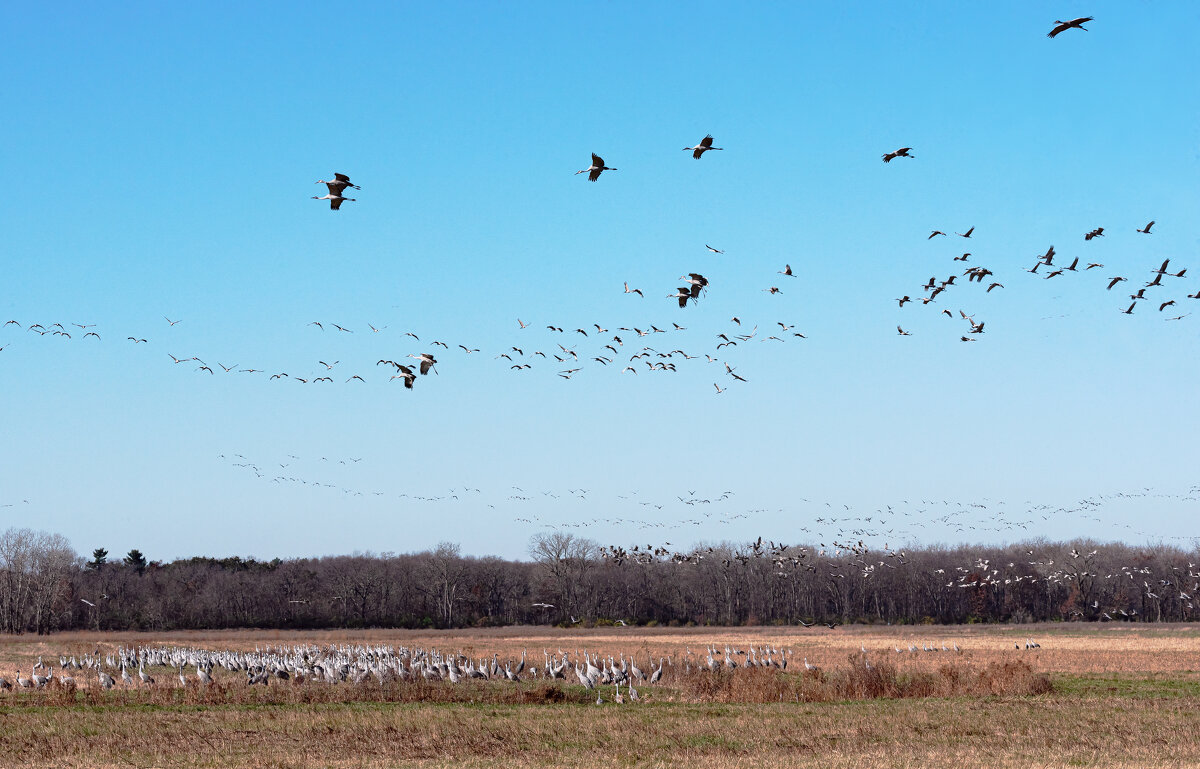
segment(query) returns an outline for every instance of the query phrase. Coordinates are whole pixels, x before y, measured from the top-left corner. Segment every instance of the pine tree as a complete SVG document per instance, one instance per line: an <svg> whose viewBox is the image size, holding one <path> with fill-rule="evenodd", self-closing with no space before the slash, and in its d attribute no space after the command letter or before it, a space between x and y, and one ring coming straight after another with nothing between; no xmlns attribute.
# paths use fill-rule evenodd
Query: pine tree
<svg viewBox="0 0 1200 769"><path fill-rule="evenodd" d="M147 561L145 557L137 548L130 550L124 559L125 565L136 570L138 574L142 574L147 566Z"/></svg>
<svg viewBox="0 0 1200 769"><path fill-rule="evenodd" d="M93 560L87 563L88 569L98 570L107 563L107 559L108 551L104 548L97 548L93 550Z"/></svg>

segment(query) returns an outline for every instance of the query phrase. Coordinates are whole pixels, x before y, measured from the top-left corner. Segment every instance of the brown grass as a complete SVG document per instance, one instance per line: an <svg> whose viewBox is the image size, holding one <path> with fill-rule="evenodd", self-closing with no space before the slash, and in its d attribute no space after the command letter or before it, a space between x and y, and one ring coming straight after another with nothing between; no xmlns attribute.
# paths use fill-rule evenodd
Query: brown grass
<svg viewBox="0 0 1200 769"><path fill-rule="evenodd" d="M594 705L596 694L573 685L367 681L356 686L276 681L269 687L246 687L240 677L220 670L216 686L171 687L169 671L158 686L103 692L77 673L83 685L0 695L0 767L369 767L379 766L530 767L605 764L725 769L735 767L987 766L992 767L1200 767L1200 635L1195 626L1111 627L1059 625L1024 628L652 629L623 628L571 631L513 628L475 632L260 633L72 635L0 639L0 674L30 667L39 654L56 663L58 653L154 643L249 649L257 643L390 643L514 659L524 647L539 659L541 648L636 654L642 667L649 656L674 655L664 687L641 686L641 703ZM696 661L708 644L740 646L767 643L794 648L788 673L754 669L687 674L681 662L689 645ZM963 654L893 652L909 642L959 643ZM1028 636L1043 644L1038 652L1012 649ZM802 658L822 667L818 674L804 671ZM873 669L861 663L864 645Z"/></svg>
<svg viewBox="0 0 1200 769"><path fill-rule="evenodd" d="M787 675L770 669L756 668L739 670L693 671L680 677L679 687L682 697L697 702L750 703L795 702L828 702L847 700L949 697L1036 696L1053 691L1053 685L1048 674L1035 672L1028 662L1019 659L988 663L980 667L947 662L931 670L902 674L894 664L884 662L866 666L861 655L851 655L847 664L828 671L821 669Z"/></svg>

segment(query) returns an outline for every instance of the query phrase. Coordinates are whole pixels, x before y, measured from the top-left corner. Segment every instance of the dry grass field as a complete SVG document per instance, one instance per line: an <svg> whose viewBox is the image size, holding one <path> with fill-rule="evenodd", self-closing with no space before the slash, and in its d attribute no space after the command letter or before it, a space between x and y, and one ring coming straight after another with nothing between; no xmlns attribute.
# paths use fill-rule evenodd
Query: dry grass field
<svg viewBox="0 0 1200 769"><path fill-rule="evenodd" d="M674 663L658 686L640 686L641 702L616 705L608 688L603 706L574 682L415 683L342 685L288 681L249 690L239 675L218 670L217 685L180 687L171 670L155 669L158 685L101 691L83 672L74 673L80 687L0 693L0 766L366 767L395 765L520 767L600 764L711 767L799 766L1175 767L1200 765L1200 626L1041 625L1024 627L654 628L555 629L526 627L476 631L238 632L148 634L88 633L0 638L0 674L11 680L19 667L27 675L39 656L57 668L58 656L153 644L248 650L267 644L391 644L515 660L527 649L531 665L541 665L542 650L634 656L640 666L669 655ZM685 673L686 660L703 661L708 644L791 648L788 672L754 670L721 676ZM959 647L963 652L894 652L909 646ZM869 677L858 662L864 647L874 666ZM808 674L804 658L825 672ZM1042 645L1025 651L1027 638ZM1035 685L1048 678L1050 692Z"/></svg>

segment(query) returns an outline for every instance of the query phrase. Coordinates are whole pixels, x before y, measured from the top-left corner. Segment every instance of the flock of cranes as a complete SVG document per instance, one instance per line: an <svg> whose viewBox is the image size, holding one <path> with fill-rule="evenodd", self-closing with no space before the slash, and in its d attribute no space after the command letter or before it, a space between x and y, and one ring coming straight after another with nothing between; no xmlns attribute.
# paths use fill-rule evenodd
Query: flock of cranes
<svg viewBox="0 0 1200 769"><path fill-rule="evenodd" d="M612 685L618 694L623 684L631 701L640 699L635 685L652 686L661 682L670 661L664 656L656 661L647 655L645 668L638 665L633 655L602 655L586 650L573 653L543 649L541 664L529 664L525 650L519 659L501 660L498 653L475 658L460 652L386 645L345 644L324 646L306 645L258 647L254 652L170 646L143 646L119 649L110 654L60 655L58 673L40 658L27 677L18 670L11 681L0 675L0 690L37 690L52 685L97 686L102 689L212 685L218 678L251 686L285 682L327 684L359 684L372 677L381 684L423 680L458 684L468 681L576 681L590 691ZM780 654L773 646L761 648L768 661ZM757 664L757 651L751 649L751 664Z"/></svg>
<svg viewBox="0 0 1200 769"><path fill-rule="evenodd" d="M270 458L229 452L216 458L259 482L351 497L425 506L481 506L490 511L511 513L513 521L553 530L588 530L598 526L688 532L705 525L733 526L734 537L745 537L746 520L764 515L785 516L792 520L789 530L810 540L910 541L931 536L964 535L971 538L1028 538L1051 522L1072 527L1101 522L1101 514L1121 515L1121 508L1150 501L1192 511L1200 501L1200 486L1176 488L1140 487L1090 495L1066 504L1039 502L1010 503L1003 500L895 499L869 507L806 497L793 497L786 507L756 505L747 492L718 488L706 492L694 487L671 494L649 494L638 489L610 490L513 485L497 488L470 483L439 489L406 487L400 491L371 483L375 465L289 453ZM1130 523L1114 524L1129 538L1163 537L1161 533ZM1165 538L1183 541L1191 539L1181 532Z"/></svg>
<svg viewBox="0 0 1200 769"><path fill-rule="evenodd" d="M965 277L968 284L987 285L984 295L1006 286L993 278L996 274L988 267L981 265L970 265L961 275L951 274L942 280L933 275L920 288L921 294L915 300L909 293L895 299L901 309L907 304L926 306L935 303L942 294L957 286L956 278ZM1074 256L1070 262L1055 264L1057 252L1053 244L1044 253L1037 255L1035 263L1024 271L1046 281L1068 274L1080 274L1105 268L1104 263L1089 261L1081 266L1081 256ZM1131 316L1139 300L1149 300L1145 291L1165 286L1164 278L1185 278L1187 267L1171 273L1168 268L1171 259L1164 259L1160 266L1149 271L1153 277L1129 297L1133 302L1120 312ZM969 323L970 330L959 337L961 342L975 342L985 329L985 323L959 308L958 316ZM1106 289L1111 291L1116 284L1129 280L1124 275L1106 276ZM1105 227L1097 227L1084 234L1084 242L1105 236ZM1177 305L1179 298L1169 298L1158 303L1158 312ZM954 262L968 262L974 255L968 251L952 258ZM1137 233L1149 235L1155 223L1152 219L1145 227L1135 228ZM973 225L964 232L954 234L965 239L971 239L975 229ZM947 236L944 231L935 229L927 236L927 240ZM912 336L911 332L898 324L896 332L901 336ZM948 309L942 309L939 313L952 319L956 316ZM1180 321L1190 313L1165 318L1170 321ZM1195 293L1185 295L1190 299L1200 299L1200 288Z"/></svg>
<svg viewBox="0 0 1200 769"><path fill-rule="evenodd" d="M0 691L38 690L52 686L97 687L103 690L211 686L218 682L251 686L292 685L358 685L370 679L386 686L418 681L459 685L469 682L519 683L523 681L561 682L597 692L597 704L604 704L603 693L613 686L613 702L638 702L642 697L637 689L677 683L679 675L717 671L762 668L788 672L794 649L767 642L739 648L737 644L707 643L701 653L686 645L683 652L600 653L586 649L570 651L542 649L540 659L531 659L526 648L519 657L502 659L499 653L476 655L461 651L366 643L272 645L255 647L255 651L162 645L122 647L104 655L98 647L90 654L59 655L57 670L39 657L27 676L16 670L12 680L0 675ZM965 653L955 641L951 645L911 641L905 647L893 645L894 653ZM859 652L865 662L870 654L885 655L890 649L868 650L864 644ZM804 670L815 673L820 669L803 657ZM1041 647L1030 639L1025 649Z"/></svg>

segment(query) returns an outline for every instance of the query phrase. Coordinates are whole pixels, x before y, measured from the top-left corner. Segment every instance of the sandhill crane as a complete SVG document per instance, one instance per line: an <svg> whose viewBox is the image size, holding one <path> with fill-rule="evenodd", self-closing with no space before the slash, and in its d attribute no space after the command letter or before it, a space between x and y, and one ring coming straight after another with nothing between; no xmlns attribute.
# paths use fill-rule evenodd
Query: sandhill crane
<svg viewBox="0 0 1200 769"><path fill-rule="evenodd" d="M1046 35L1050 38L1054 38L1059 34L1069 29L1074 28L1084 31L1089 31L1081 25L1087 22L1092 21L1094 17L1081 17L1069 21L1055 20L1055 27Z"/></svg>
<svg viewBox="0 0 1200 769"><path fill-rule="evenodd" d="M714 248L707 244L705 244L705 248L710 251L717 254L724 254L725 251Z"/></svg>
<svg viewBox="0 0 1200 769"><path fill-rule="evenodd" d="M652 671L651 675L649 680L651 684L654 684L661 680L663 673L663 658L660 658L658 668Z"/></svg>
<svg viewBox="0 0 1200 769"><path fill-rule="evenodd" d="M432 354L423 353L418 355L411 354L406 357L418 359L420 363L419 366L420 375L426 375L429 371L437 362Z"/></svg>
<svg viewBox="0 0 1200 769"><path fill-rule="evenodd" d="M894 159L898 157L915 158L910 153L912 149L911 147L903 147L891 152L887 153L882 156L883 162L889 163Z"/></svg>
<svg viewBox="0 0 1200 769"><path fill-rule="evenodd" d="M1116 276L1111 278L1109 283L1106 289L1110 290L1119 282L1125 281L1128 279L1120 276Z"/></svg>
<svg viewBox="0 0 1200 769"><path fill-rule="evenodd" d="M691 298L697 299L702 289L705 289L709 283L708 279L702 275L697 273L689 273L685 275L681 275L679 279L683 280L690 284L691 288L689 289Z"/></svg>
<svg viewBox="0 0 1200 769"><path fill-rule="evenodd" d="M113 677L102 670L98 670L98 680L103 689L107 690L112 688L115 684L115 680Z"/></svg>
<svg viewBox="0 0 1200 769"><path fill-rule="evenodd" d="M957 235L964 238L970 238L975 227L973 226L963 233L954 233Z"/></svg>
<svg viewBox="0 0 1200 769"><path fill-rule="evenodd" d="M907 336L911 335L911 333L904 330L899 326L897 326L898 334L899 335L903 336Z"/></svg>
<svg viewBox="0 0 1200 769"><path fill-rule="evenodd" d="M785 264L784 270L778 271L776 273L791 277L796 277L792 271L790 264Z"/></svg>
<svg viewBox="0 0 1200 769"><path fill-rule="evenodd" d="M343 174L334 172L335 179L331 181L319 180L315 184L325 184L328 188L330 194L338 196L348 187L359 191L361 188L351 183L349 177Z"/></svg>
<svg viewBox="0 0 1200 769"><path fill-rule="evenodd" d="M343 196L330 193L323 196L312 196L311 199L320 200L329 200L331 210L338 211L343 201L354 201L357 199L343 197Z"/></svg>
<svg viewBox="0 0 1200 769"><path fill-rule="evenodd" d="M706 151L713 150L722 150L722 148L712 146L714 140L711 135L706 135L698 144L692 147L684 147L683 151L693 151L693 158L699 160Z"/></svg>
<svg viewBox="0 0 1200 769"><path fill-rule="evenodd" d="M1151 229L1155 222L1156 221L1152 220L1143 228L1137 229L1137 232L1144 234L1151 234Z"/></svg>
<svg viewBox="0 0 1200 769"><path fill-rule="evenodd" d="M947 234L939 230L933 230L927 239L931 239L937 236L944 236Z"/></svg>
<svg viewBox="0 0 1200 769"><path fill-rule="evenodd" d="M611 168L606 166L603 159L594 153L591 153L592 163L589 167L576 172L576 175L587 172L589 181L594 182L598 179L603 171L608 170L618 170L615 168Z"/></svg>
<svg viewBox="0 0 1200 769"><path fill-rule="evenodd" d="M53 674L52 670L47 676L38 675L35 667L31 672L31 677L34 685L38 688L43 688L53 679Z"/></svg>
<svg viewBox="0 0 1200 769"><path fill-rule="evenodd" d="M678 287L676 294L668 295L667 298L676 298L680 308L685 308L687 304L688 300L692 298L691 292L688 287Z"/></svg>
<svg viewBox="0 0 1200 769"><path fill-rule="evenodd" d="M12 684L6 679L2 676L0 676L0 691L7 691L13 688Z"/></svg>

